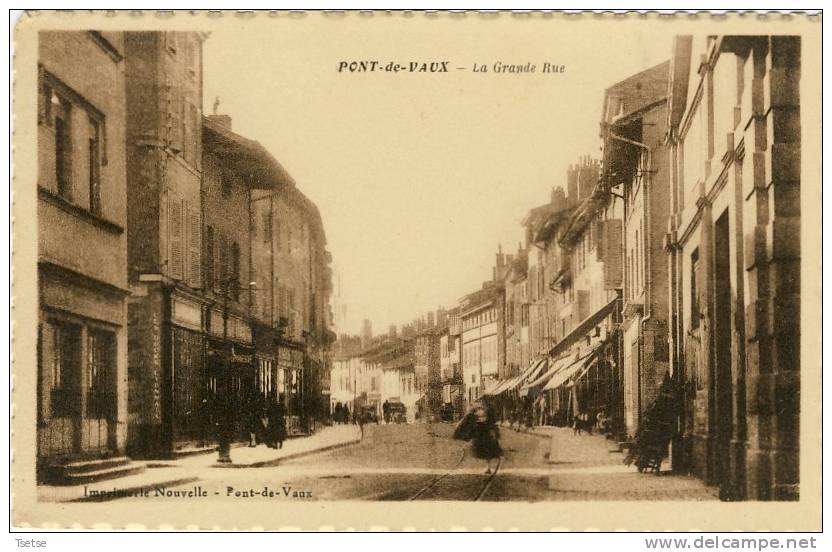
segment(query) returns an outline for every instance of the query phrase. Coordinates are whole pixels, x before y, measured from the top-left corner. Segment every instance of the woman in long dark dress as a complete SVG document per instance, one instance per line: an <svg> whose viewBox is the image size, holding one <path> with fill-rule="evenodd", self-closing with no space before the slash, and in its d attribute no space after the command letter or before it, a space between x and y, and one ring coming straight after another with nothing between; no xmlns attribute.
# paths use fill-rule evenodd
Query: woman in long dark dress
<svg viewBox="0 0 832 552"><path fill-rule="evenodd" d="M284 409L282 403L278 403L272 402L269 407L268 417L269 429L269 438L268 447L280 449L287 436Z"/></svg>
<svg viewBox="0 0 832 552"><path fill-rule="evenodd" d="M492 474L492 460L496 465L502 455L502 450L499 443L500 435L493 416L485 406L480 404L475 407L473 413L476 417L476 421L473 425L472 430L472 446L474 457L487 460L487 465L486 474Z"/></svg>

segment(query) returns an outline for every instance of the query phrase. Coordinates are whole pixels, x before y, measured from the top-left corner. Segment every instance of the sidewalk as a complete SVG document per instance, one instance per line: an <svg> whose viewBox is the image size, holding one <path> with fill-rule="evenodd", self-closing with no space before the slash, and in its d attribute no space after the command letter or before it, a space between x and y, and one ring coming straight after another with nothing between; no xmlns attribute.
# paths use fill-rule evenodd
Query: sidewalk
<svg viewBox="0 0 832 552"><path fill-rule="evenodd" d="M518 426L510 427L507 422L499 422L500 429L504 429L545 438L550 438L555 430L560 429L553 426L534 426L530 428L522 425Z"/></svg>
<svg viewBox="0 0 832 552"><path fill-rule="evenodd" d="M285 441L282 449L271 449L263 445L256 447L236 447L231 450L232 464L217 464L217 452L187 456L178 459L140 462L146 465L146 470L138 474L81 485L63 486L37 485L38 501L53 502L105 501L146 492L152 493L161 488L180 486L202 480L206 475L205 469L211 467L234 468L253 468L274 466L284 461L353 444L360 442L361 435L358 426L344 425L324 428L311 436L294 438ZM120 496L96 494L116 491Z"/></svg>
<svg viewBox="0 0 832 552"><path fill-rule="evenodd" d="M570 428L550 428L551 444L548 462L553 468L549 481L549 490L558 498L569 500L717 500L719 494L715 488L706 486L702 481L691 476L673 474L667 470L667 460L661 474L641 473L633 466L623 465L624 454L610 452L612 443L602 435L594 434L575 435Z"/></svg>
<svg viewBox="0 0 832 552"><path fill-rule="evenodd" d="M350 445L360 442L361 436L359 427L354 425L337 425L326 427L312 435L304 437L300 437L286 440L281 449L273 449L262 444L255 447L239 446L231 449L232 464L217 464L217 453L190 456L181 458L172 462L179 466L193 468L213 467L222 468L254 468L275 466L285 461L304 456Z"/></svg>

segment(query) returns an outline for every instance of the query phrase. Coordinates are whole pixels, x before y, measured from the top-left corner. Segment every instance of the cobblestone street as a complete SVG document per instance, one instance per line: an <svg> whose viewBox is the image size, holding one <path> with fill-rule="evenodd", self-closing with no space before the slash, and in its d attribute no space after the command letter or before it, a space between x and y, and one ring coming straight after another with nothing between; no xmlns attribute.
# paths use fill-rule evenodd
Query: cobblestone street
<svg viewBox="0 0 832 552"><path fill-rule="evenodd" d="M285 456L264 447L232 449L237 469L218 469L215 454L190 457L153 468L135 480L149 487L151 499L165 499L154 495L153 473L157 473L173 483L163 486L167 492L188 491L198 486L208 494L204 500L218 501L240 498L241 493L254 500L284 499L327 500L459 500L463 501L638 500L717 500L716 490L691 477L672 475L667 471L659 475L637 473L636 468L624 466L622 453L610 453L613 443L598 435L574 435L571 430L562 428L537 428L531 432L502 428L502 443L505 454L495 476L486 475L484 462L473 457L467 443L451 439L453 425L449 424L365 425L363 439L356 444L352 438L353 426L339 426L330 429L327 439L317 438L321 452L314 453L315 443L299 439L288 442ZM89 486L93 488L123 487L124 481L111 481ZM264 487L274 491L278 496L263 496ZM63 489L63 500L72 499L70 490ZM328 440L342 444L328 450ZM304 451L302 455L291 454L291 450Z"/></svg>

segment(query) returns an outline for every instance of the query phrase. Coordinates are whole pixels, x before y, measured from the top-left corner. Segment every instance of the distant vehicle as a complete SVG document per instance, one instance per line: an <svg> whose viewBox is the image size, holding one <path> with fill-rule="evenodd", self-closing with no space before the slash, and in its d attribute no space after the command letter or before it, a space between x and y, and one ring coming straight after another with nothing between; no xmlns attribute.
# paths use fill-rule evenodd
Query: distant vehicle
<svg viewBox="0 0 832 552"><path fill-rule="evenodd" d="M389 419L390 423L407 423L407 410L404 404L400 402L388 402L388 409Z"/></svg>
<svg viewBox="0 0 832 552"><path fill-rule="evenodd" d="M372 405L363 405L359 411L360 419L363 423L379 423L378 415L376 411L376 407Z"/></svg>

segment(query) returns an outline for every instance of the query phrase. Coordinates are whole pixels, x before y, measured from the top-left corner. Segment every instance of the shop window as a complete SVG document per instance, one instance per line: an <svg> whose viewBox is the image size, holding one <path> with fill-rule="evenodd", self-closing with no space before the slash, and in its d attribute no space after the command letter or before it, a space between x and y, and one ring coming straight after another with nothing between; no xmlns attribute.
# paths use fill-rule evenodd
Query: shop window
<svg viewBox="0 0 832 552"><path fill-rule="evenodd" d="M87 374L87 417L92 418L105 418L110 419L114 417L115 397L115 380L113 376L115 372L116 350L116 343L115 336L112 332L94 329L90 329L88 333L87 346L88 365Z"/></svg>
<svg viewBox="0 0 832 552"><path fill-rule="evenodd" d="M81 326L61 321L51 321L52 337L52 349L51 386L50 393L51 413L52 417L73 417L80 414L80 397L81 347Z"/></svg>

